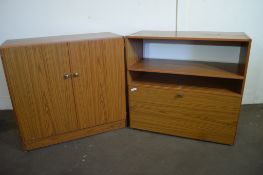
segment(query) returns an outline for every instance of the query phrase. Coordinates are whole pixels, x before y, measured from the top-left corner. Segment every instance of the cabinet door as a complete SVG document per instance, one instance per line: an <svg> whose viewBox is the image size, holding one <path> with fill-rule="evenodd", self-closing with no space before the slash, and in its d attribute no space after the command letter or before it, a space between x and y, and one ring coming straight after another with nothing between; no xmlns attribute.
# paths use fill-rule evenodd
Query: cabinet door
<svg viewBox="0 0 263 175"><path fill-rule="evenodd" d="M125 90L124 67L124 44L122 38L118 38L116 39L98 40L70 43L70 56L72 72L80 73L78 77L73 78L73 83L77 114L81 128L85 128L125 119L126 112L125 105Z"/></svg>
<svg viewBox="0 0 263 175"><path fill-rule="evenodd" d="M63 74L70 72L68 49L67 44L51 44L53 45L32 46L11 48L3 49L3 62L11 96L21 134L24 141L33 140L63 133L77 129L76 115L72 87L72 79L64 79Z"/></svg>

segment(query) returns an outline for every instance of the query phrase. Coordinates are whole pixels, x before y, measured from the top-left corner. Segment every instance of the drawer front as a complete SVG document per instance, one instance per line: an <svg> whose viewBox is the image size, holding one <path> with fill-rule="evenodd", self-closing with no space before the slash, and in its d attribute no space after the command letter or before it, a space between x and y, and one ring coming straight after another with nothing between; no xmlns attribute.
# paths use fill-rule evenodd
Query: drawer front
<svg viewBox="0 0 263 175"><path fill-rule="evenodd" d="M236 130L241 101L240 97L225 96L212 94L171 89L148 87L144 86L138 87L129 87L130 122L131 127L175 135L216 142L228 144L233 144Z"/></svg>

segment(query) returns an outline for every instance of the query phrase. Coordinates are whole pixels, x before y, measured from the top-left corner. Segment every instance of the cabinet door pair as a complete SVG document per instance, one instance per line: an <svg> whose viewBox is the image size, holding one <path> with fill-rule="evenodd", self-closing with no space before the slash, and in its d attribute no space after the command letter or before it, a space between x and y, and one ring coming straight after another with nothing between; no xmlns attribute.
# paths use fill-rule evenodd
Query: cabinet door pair
<svg viewBox="0 0 263 175"><path fill-rule="evenodd" d="M47 44L7 48L3 50L3 57L9 59L3 59L11 96L19 124L21 134L23 141L35 140L61 134L68 132L100 125L124 119L126 111L125 106L125 90L124 67L124 46L122 37L117 39L92 40L77 42ZM72 75L77 72L80 76L71 76L66 80L64 74Z"/></svg>

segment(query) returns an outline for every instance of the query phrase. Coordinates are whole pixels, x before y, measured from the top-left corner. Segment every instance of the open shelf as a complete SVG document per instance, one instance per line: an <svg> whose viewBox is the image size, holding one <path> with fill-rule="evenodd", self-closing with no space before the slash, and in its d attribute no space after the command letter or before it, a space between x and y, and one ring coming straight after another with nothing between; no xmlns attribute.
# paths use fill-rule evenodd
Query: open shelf
<svg viewBox="0 0 263 175"><path fill-rule="evenodd" d="M131 127L151 131L174 135L182 136L209 141L214 141L219 143L232 144L234 143L238 119L244 88L251 44L251 39L244 33L206 32L197 32L182 31L177 32L169 31L140 31L125 38L125 48L127 72L127 81L129 88L129 114Z"/></svg>
<svg viewBox="0 0 263 175"><path fill-rule="evenodd" d="M142 73L138 76L134 77L130 85L133 86L145 86L157 88L171 88L179 90L196 91L198 91L204 93L216 94L241 97L241 89L240 89L242 82L242 80L221 79L221 78L198 77L180 75L164 74L154 73Z"/></svg>
<svg viewBox="0 0 263 175"><path fill-rule="evenodd" d="M171 74L184 75L188 75L206 77L224 78L233 79L237 79L241 80L244 79L244 76L240 75L239 64L229 63L208 62L196 61L173 60L161 59L141 59L141 60L137 62L129 67L128 68L129 71L138 72L143 72L162 73Z"/></svg>

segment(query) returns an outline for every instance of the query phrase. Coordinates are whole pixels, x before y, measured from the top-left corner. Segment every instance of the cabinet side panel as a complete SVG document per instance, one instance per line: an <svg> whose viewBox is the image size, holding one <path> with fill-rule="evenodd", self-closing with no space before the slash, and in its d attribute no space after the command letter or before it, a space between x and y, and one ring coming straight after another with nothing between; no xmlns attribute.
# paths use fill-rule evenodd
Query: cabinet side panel
<svg viewBox="0 0 263 175"><path fill-rule="evenodd" d="M72 85L71 80L67 81L63 80L63 75L65 72L69 72L69 67L68 50L66 44L57 44L55 45L29 46L25 47L9 48L4 49L4 56L3 60L5 67L5 71L9 81L9 90L12 97L13 106L15 110L18 123L23 140L33 140L48 137L54 135L63 133L77 129L77 124L74 119L75 119L74 99L72 93Z"/></svg>
<svg viewBox="0 0 263 175"><path fill-rule="evenodd" d="M72 72L79 72L79 77L73 78L74 91L77 113L80 123L81 128L86 128L123 119L125 115L125 90L124 67L123 44L122 37L118 39L96 40L90 41L70 43L70 52Z"/></svg>
<svg viewBox="0 0 263 175"><path fill-rule="evenodd" d="M127 69L134 64L142 59L143 59L143 40L141 39L130 39L126 38L125 40L126 58ZM134 78L140 75L139 73L127 71L127 80L128 84L131 84L132 80L132 78Z"/></svg>
<svg viewBox="0 0 263 175"><path fill-rule="evenodd" d="M243 83L241 89L242 95L244 91L245 82L247 73L247 70L249 61L250 53L251 45L251 41L249 42L244 43L241 45L240 54L239 60L240 70L241 74L245 77L243 81Z"/></svg>

